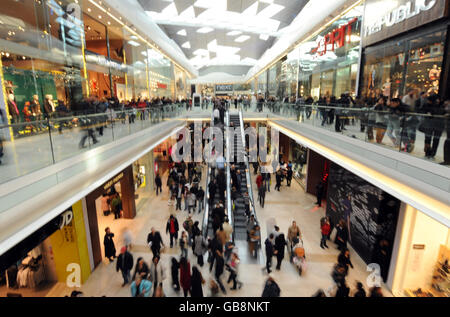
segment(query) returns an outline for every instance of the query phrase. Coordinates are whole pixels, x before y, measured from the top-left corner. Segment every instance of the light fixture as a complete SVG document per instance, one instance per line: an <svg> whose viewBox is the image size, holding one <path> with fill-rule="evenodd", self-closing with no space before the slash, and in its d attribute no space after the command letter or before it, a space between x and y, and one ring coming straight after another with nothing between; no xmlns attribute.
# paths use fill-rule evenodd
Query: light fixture
<svg viewBox="0 0 450 317"><path fill-rule="evenodd" d="M140 44L134 41L128 41L128 45L129 44L136 47L140 46Z"/></svg>
<svg viewBox="0 0 450 317"><path fill-rule="evenodd" d="M86 10L89 12L93 11L89 8Z"/></svg>
<svg viewBox="0 0 450 317"><path fill-rule="evenodd" d="M102 19L102 16L100 15L97 17L100 19Z"/></svg>
<svg viewBox="0 0 450 317"><path fill-rule="evenodd" d="M235 42L241 43L246 41L251 38L250 36L246 35L241 35L243 36L239 36L236 40L235 38Z"/></svg>
<svg viewBox="0 0 450 317"><path fill-rule="evenodd" d="M210 27L204 27L197 30L198 33L202 33L204 34L209 33L213 31L214 31L214 29Z"/></svg>
<svg viewBox="0 0 450 317"><path fill-rule="evenodd" d="M240 31L230 31L232 32L228 32L227 35L228 36L235 36L240 35L243 33Z"/></svg>

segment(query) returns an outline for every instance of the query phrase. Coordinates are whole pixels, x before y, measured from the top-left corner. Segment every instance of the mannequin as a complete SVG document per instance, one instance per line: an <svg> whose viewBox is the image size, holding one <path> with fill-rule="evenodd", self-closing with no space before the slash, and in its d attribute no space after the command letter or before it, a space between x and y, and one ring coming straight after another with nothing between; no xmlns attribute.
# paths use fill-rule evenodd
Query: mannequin
<svg viewBox="0 0 450 317"><path fill-rule="evenodd" d="M429 72L429 78L432 82L433 81L439 80L441 71L439 70L437 65L433 65L433 67Z"/></svg>
<svg viewBox="0 0 450 317"><path fill-rule="evenodd" d="M35 120L41 120L42 113L41 110L41 106L39 100L39 96L37 95L33 95L33 99L31 103L31 108L33 115L35 118Z"/></svg>
<svg viewBox="0 0 450 317"><path fill-rule="evenodd" d="M9 114L12 120L12 123L18 123L20 118L20 114L16 103L14 94L11 91L10 94L8 96L8 108Z"/></svg>
<svg viewBox="0 0 450 317"><path fill-rule="evenodd" d="M53 103L53 96L49 94L45 96L44 109L44 115L46 118L51 116L55 111L55 107Z"/></svg>
<svg viewBox="0 0 450 317"><path fill-rule="evenodd" d="M383 84L383 96L388 97L389 99L391 92L391 85L390 78L387 78L385 84Z"/></svg>

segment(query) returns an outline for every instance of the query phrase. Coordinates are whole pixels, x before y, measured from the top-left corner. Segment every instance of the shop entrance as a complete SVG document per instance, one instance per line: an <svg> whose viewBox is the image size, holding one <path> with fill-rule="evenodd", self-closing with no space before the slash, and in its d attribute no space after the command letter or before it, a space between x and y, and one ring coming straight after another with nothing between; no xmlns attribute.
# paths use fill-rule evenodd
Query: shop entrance
<svg viewBox="0 0 450 317"><path fill-rule="evenodd" d="M117 256L121 248L125 244L125 240L130 240L128 229L129 222L128 219L133 219L136 215L135 192L132 166L129 167L95 190L86 196L86 203L91 237L92 249L95 267L99 265L105 257L105 247L104 243L105 229L109 227L111 232L114 233L113 241L116 249Z"/></svg>

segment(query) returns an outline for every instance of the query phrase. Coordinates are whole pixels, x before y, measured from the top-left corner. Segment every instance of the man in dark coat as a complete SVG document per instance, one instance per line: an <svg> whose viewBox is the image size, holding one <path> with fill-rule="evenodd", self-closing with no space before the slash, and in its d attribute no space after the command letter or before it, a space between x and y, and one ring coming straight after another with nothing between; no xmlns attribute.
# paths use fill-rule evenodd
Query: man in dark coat
<svg viewBox="0 0 450 317"><path fill-rule="evenodd" d="M175 244L176 244L178 237L179 225L177 219L172 214L167 221L166 229L166 233L169 233L170 235L170 248L174 247L173 246L173 240L175 237Z"/></svg>
<svg viewBox="0 0 450 317"><path fill-rule="evenodd" d="M316 186L316 195L317 199L316 206L317 204L320 208L321 206L321 205L324 189L323 183L321 180Z"/></svg>
<svg viewBox="0 0 450 317"><path fill-rule="evenodd" d="M265 284L265 286L262 294L261 297L280 297L281 290L280 289L278 285L273 279L272 277L269 277Z"/></svg>
<svg viewBox="0 0 450 317"><path fill-rule="evenodd" d="M160 193L162 193L162 182L160 177L158 173L155 178L156 191L156 195L158 195L158 191Z"/></svg>
<svg viewBox="0 0 450 317"><path fill-rule="evenodd" d="M113 240L114 234L112 233L111 232L109 227L108 226L105 230L104 242L105 252L105 257L109 259L111 263L112 261L113 263L115 256L116 258L116 250L115 245Z"/></svg>
<svg viewBox="0 0 450 317"><path fill-rule="evenodd" d="M216 263L215 274L215 278L220 288L225 295L226 293L226 291L224 286L221 280L221 275L223 274L225 263L221 250L216 250Z"/></svg>
<svg viewBox="0 0 450 317"><path fill-rule="evenodd" d="M266 260L266 265L267 273L270 274L271 272L272 256L273 258L274 252L274 247L273 243L274 235L272 232L269 237L265 241Z"/></svg>
<svg viewBox="0 0 450 317"><path fill-rule="evenodd" d="M161 245L165 246L164 245L162 238L159 232L157 231L152 227L151 232L150 234L149 232L147 239L147 243L149 244L154 256L155 257L160 255L160 253Z"/></svg>
<svg viewBox="0 0 450 317"><path fill-rule="evenodd" d="M117 260L116 267L117 272L120 270L122 273L122 277L123 275L124 282L122 286L124 286L130 282L131 280L131 276L130 272L133 267L133 256L128 252L127 247L123 247L121 250L121 254L119 255Z"/></svg>

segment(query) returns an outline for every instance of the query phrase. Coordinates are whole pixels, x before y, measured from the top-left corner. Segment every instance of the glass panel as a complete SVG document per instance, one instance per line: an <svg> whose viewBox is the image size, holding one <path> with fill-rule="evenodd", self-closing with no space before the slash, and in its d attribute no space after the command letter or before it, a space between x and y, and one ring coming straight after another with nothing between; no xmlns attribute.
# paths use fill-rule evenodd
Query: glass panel
<svg viewBox="0 0 450 317"><path fill-rule="evenodd" d="M407 66L406 81L406 91L413 89L420 92L433 93L439 93L440 76L442 68L443 59L445 44L445 38L446 32L437 32L419 38L411 41L410 40L409 62Z"/></svg>

